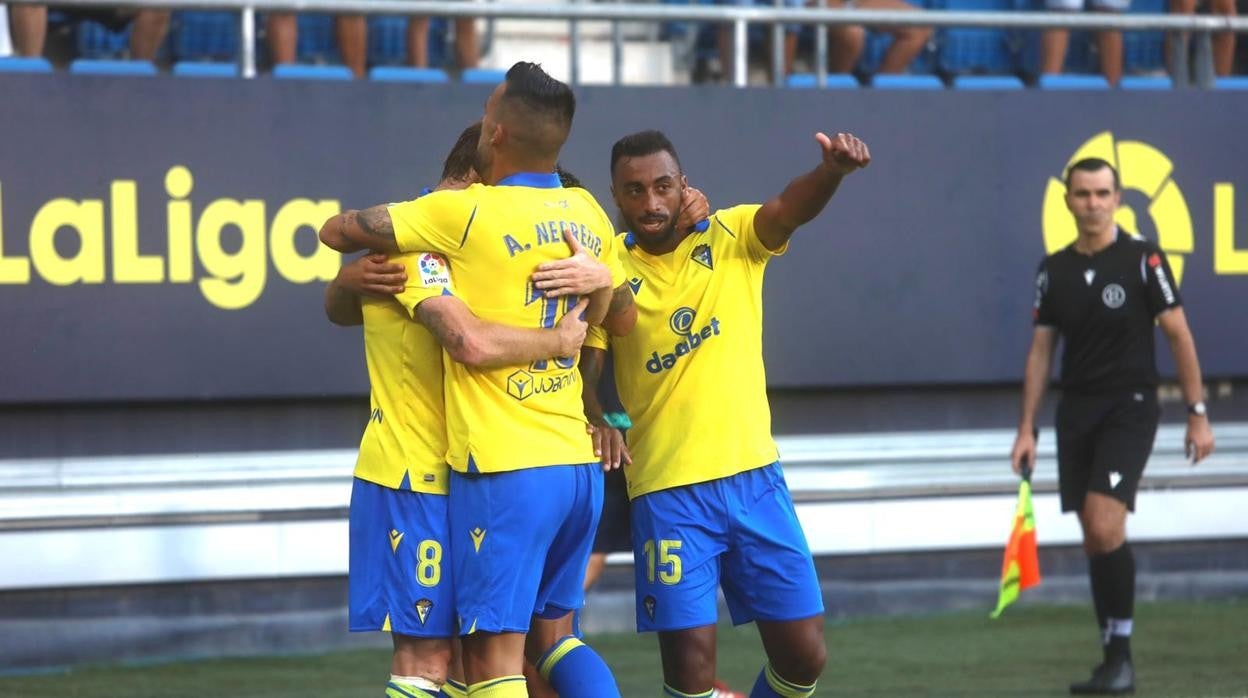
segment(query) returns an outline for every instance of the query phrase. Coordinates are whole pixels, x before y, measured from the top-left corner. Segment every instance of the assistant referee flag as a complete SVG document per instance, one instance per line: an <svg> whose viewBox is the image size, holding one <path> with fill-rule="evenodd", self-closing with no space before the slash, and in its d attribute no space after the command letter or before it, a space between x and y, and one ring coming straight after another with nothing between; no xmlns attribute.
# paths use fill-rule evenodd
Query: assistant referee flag
<svg viewBox="0 0 1248 698"><path fill-rule="evenodd" d="M1022 590L1038 585L1041 580L1039 568L1034 518L1031 498L1030 467L1024 462L1013 526L1005 551L998 602L996 608L991 614L991 618L997 618L1007 606L1015 601Z"/></svg>

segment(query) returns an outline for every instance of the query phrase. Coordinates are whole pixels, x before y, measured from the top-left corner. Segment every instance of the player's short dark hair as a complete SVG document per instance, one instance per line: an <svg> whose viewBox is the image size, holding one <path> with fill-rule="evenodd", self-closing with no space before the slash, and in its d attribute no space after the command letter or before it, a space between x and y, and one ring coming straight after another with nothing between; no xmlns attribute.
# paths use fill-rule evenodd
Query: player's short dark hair
<svg viewBox="0 0 1248 698"><path fill-rule="evenodd" d="M613 176L617 162L622 158L642 157L660 152L668 152L675 162L679 171L683 171L680 164L679 158L673 145L663 133L657 130L647 130L625 136L617 141L612 147L610 163L610 171Z"/></svg>
<svg viewBox="0 0 1248 698"><path fill-rule="evenodd" d="M1096 172L1107 167L1113 175L1114 190L1117 191L1121 190L1121 184L1119 174L1115 167L1109 162L1100 158L1091 157L1079 160L1069 166L1065 174L1064 183L1067 189L1069 190L1073 173L1076 171L1089 172Z"/></svg>
<svg viewBox="0 0 1248 698"><path fill-rule="evenodd" d="M561 184L564 188L584 188L583 185L575 175L565 169L561 165L557 165L555 171L560 178Z"/></svg>
<svg viewBox="0 0 1248 698"><path fill-rule="evenodd" d="M500 105L504 121L511 126L511 134L517 145L533 155L547 155L557 151L567 139L575 112L575 97L570 87L547 74L538 64L522 61L513 65L505 75L506 88L502 93Z"/></svg>
<svg viewBox="0 0 1248 698"><path fill-rule="evenodd" d="M482 128L482 122L478 121L464 129L445 159L441 177L442 182L449 179L458 180L465 180L473 169L477 146L480 139Z"/></svg>

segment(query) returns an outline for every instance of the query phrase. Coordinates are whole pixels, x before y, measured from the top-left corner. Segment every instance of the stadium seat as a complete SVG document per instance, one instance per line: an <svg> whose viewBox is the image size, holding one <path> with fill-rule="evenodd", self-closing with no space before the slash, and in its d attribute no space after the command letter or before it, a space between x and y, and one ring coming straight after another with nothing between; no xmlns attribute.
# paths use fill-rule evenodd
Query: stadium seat
<svg viewBox="0 0 1248 698"><path fill-rule="evenodd" d="M856 89L860 87L858 80L852 74L827 74L826 78L825 87L831 89ZM813 73L796 73L789 75L786 79L786 86L791 88L804 89L816 88L818 84L817 75Z"/></svg>
<svg viewBox="0 0 1248 698"><path fill-rule="evenodd" d="M872 83L873 89L894 90L944 90L944 85L936 75L904 75L884 74L874 76Z"/></svg>
<svg viewBox="0 0 1248 698"><path fill-rule="evenodd" d="M208 78L237 78L240 73L238 65L233 63L211 62L181 61L173 65L172 71L173 75L181 77Z"/></svg>
<svg viewBox="0 0 1248 698"><path fill-rule="evenodd" d="M1214 88L1220 90L1248 90L1248 76L1233 76L1231 77L1220 77L1215 80Z"/></svg>
<svg viewBox="0 0 1248 698"><path fill-rule="evenodd" d="M1168 90L1173 88L1173 80L1167 76L1124 76L1120 82L1120 88L1126 90Z"/></svg>
<svg viewBox="0 0 1248 698"><path fill-rule="evenodd" d="M76 54L79 58L88 59L98 59L121 58L126 55L129 45L130 26L119 32L112 31L100 23L89 20L83 20L78 22L75 29L76 35Z"/></svg>
<svg viewBox="0 0 1248 698"><path fill-rule="evenodd" d="M151 61L104 59L77 59L70 63L69 72L74 74L87 75L138 76L145 77L154 76L159 73Z"/></svg>
<svg viewBox="0 0 1248 698"><path fill-rule="evenodd" d="M988 76L974 75L976 76L960 75L953 80L952 86L957 90L980 91L1015 90L1020 90L1025 87L1020 79L1011 75Z"/></svg>
<svg viewBox="0 0 1248 698"><path fill-rule="evenodd" d="M314 80L349 81L355 79L350 69L342 65L281 64L273 67L272 76L277 79L296 80Z"/></svg>
<svg viewBox="0 0 1248 698"><path fill-rule="evenodd" d="M1150 73L1165 70L1166 66L1164 53L1165 33L1161 31L1130 31L1123 33L1124 70L1128 73ZM1165 14L1168 10L1168 0L1131 0L1128 12L1134 14Z"/></svg>
<svg viewBox="0 0 1248 698"><path fill-rule="evenodd" d="M463 70L461 77L461 82L468 84L489 84L493 85L501 82L505 79L506 71L501 69L475 68Z"/></svg>
<svg viewBox="0 0 1248 698"><path fill-rule="evenodd" d="M419 68L400 66L379 66L371 69L369 73L370 80L385 82L436 83L449 83L449 76L444 70L433 68Z"/></svg>
<svg viewBox="0 0 1248 698"><path fill-rule="evenodd" d="M52 67L49 61L41 57L29 57L7 56L5 57L0 57L0 73L48 73L53 72Z"/></svg>
<svg viewBox="0 0 1248 698"><path fill-rule="evenodd" d="M1038 81L1038 88L1050 90L1109 90L1109 84L1103 76L1087 74L1061 74L1059 75L1041 75Z"/></svg>
<svg viewBox="0 0 1248 698"><path fill-rule="evenodd" d="M973 73L1006 74L1014 72L1016 61L1008 32L999 28L973 28L951 27L937 33L937 69L945 73ZM956 11L1008 11L1014 9L1014 0L941 0L937 9Z"/></svg>
<svg viewBox="0 0 1248 698"><path fill-rule="evenodd" d="M174 14L170 38L173 56L176 61L236 61L239 49L239 23L237 15L231 12L209 11L183 11Z"/></svg>
<svg viewBox="0 0 1248 698"><path fill-rule="evenodd" d="M297 18L297 45L296 52L297 60L303 63L324 63L337 64L341 62L333 35L333 16L321 14L300 14Z"/></svg>
<svg viewBox="0 0 1248 698"><path fill-rule="evenodd" d="M407 62L407 38L408 18L401 16L369 16L368 21L367 37L368 45L368 64L375 66L392 66L401 65Z"/></svg>

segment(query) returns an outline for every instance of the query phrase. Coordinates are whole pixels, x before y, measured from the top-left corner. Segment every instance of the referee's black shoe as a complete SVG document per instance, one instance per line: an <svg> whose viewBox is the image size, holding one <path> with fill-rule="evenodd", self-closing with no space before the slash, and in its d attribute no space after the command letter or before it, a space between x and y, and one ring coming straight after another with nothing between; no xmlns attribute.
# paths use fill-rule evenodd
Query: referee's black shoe
<svg viewBox="0 0 1248 698"><path fill-rule="evenodd" d="M1134 668L1130 659L1114 658L1106 661L1094 669L1092 676L1088 681L1071 684L1069 688L1071 694L1078 695L1125 695L1134 693Z"/></svg>

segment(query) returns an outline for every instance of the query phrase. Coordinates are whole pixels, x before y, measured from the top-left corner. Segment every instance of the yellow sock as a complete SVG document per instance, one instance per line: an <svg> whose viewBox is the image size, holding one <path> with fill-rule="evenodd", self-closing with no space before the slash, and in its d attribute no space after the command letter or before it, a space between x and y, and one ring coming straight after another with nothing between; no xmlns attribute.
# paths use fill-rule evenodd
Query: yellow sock
<svg viewBox="0 0 1248 698"><path fill-rule="evenodd" d="M469 685L467 694L472 698L527 698L528 694L526 682L523 675L515 675L501 677Z"/></svg>

